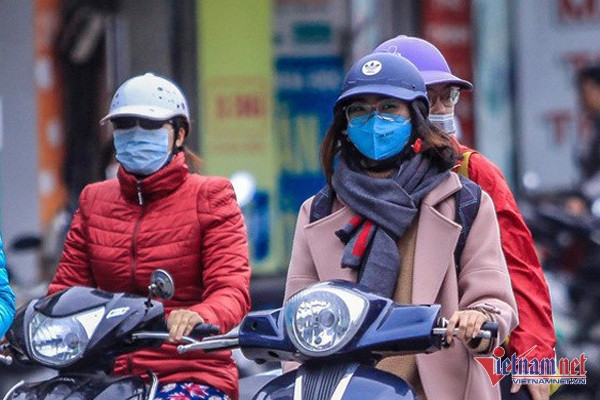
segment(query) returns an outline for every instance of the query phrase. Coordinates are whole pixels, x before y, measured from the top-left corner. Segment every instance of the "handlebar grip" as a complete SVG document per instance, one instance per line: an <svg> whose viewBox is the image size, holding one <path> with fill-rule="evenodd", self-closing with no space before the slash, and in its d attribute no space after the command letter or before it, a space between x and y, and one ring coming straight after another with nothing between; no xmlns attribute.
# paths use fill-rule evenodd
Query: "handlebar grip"
<svg viewBox="0 0 600 400"><path fill-rule="evenodd" d="M220 328L219 326L207 323L202 323L196 325L193 329L188 336L190 337L199 339L207 336L219 334L220 332Z"/></svg>
<svg viewBox="0 0 600 400"><path fill-rule="evenodd" d="M499 326L497 322L486 322L481 326L480 330L482 331L486 331L490 332L492 338L493 338L497 337L498 333Z"/></svg>

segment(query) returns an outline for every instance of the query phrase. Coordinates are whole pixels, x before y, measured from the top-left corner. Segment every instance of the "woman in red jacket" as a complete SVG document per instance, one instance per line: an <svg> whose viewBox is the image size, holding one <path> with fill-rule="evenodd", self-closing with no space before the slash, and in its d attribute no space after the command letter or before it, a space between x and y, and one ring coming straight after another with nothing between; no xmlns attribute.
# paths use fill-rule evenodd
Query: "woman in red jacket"
<svg viewBox="0 0 600 400"><path fill-rule="evenodd" d="M180 90L168 80L149 74L127 80L115 93L107 116L101 122L111 121L117 158L120 165L117 178L89 185L81 193L79 206L70 228L58 270L49 288L49 294L75 285L96 287L103 290L146 295L151 272L159 268L167 269L174 278L176 290L173 299L164 302L171 342L158 349L140 351L118 358L114 370L114 374L132 374L144 376L149 369L158 375L161 382L156 399L234 399L238 397L237 370L229 352L178 354L174 345L197 324L203 322L219 325L224 333L238 324L250 308L248 248L244 223L231 183L227 179L190 174L185 159L183 143L189 131L189 114L186 100Z"/></svg>

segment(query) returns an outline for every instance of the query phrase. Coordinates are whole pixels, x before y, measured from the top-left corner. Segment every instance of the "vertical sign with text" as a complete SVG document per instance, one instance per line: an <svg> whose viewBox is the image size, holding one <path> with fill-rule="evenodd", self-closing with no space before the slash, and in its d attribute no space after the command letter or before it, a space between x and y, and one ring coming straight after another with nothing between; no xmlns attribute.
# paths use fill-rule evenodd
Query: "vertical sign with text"
<svg viewBox="0 0 600 400"><path fill-rule="evenodd" d="M344 74L342 39L345 23L344 4L343 0L277 0L274 27L275 31L276 67L277 84L276 93L275 132L279 150L280 166L278 177L280 221L283 230L284 252L287 260L290 255L298 210L304 201L318 192L326 182L320 166L320 145L333 116L332 109L340 91ZM287 262L282 267L287 269Z"/></svg>
<svg viewBox="0 0 600 400"><path fill-rule="evenodd" d="M515 42L517 49L517 97L519 101L517 110L522 144L519 150L519 158L523 173L522 180L526 187L533 189L547 190L571 187L579 179L575 161L578 148L586 145L590 130L579 109L575 79L577 70L587 64L600 63L600 10L600 0L541 0L536 2L518 2L515 15L517 28L517 38Z"/></svg>
<svg viewBox="0 0 600 400"><path fill-rule="evenodd" d="M277 164L272 127L273 69L271 23L271 1L239 2L234 0L198 1L198 55L200 99L200 140L205 174L222 176L232 179L247 226L253 273L267 273L278 269L282 263L281 243L277 213L277 195L276 186Z"/></svg>

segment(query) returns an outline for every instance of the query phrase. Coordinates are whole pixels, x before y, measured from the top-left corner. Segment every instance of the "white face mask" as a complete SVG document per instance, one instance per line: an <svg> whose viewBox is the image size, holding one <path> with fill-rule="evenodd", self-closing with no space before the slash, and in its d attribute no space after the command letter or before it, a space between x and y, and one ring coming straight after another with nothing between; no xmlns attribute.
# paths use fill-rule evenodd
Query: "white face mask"
<svg viewBox="0 0 600 400"><path fill-rule="evenodd" d="M428 118L430 122L439 127L444 133L452 135L452 134L456 133L456 129L454 113L450 113L448 114L430 114Z"/></svg>

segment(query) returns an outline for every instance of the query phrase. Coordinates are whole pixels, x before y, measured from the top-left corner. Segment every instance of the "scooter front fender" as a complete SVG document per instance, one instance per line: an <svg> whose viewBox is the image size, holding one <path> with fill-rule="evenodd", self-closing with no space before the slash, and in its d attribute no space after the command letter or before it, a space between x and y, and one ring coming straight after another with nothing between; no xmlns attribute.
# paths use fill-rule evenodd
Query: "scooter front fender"
<svg viewBox="0 0 600 400"><path fill-rule="evenodd" d="M11 390L4 400L104 400L127 399L135 399L144 400L147 396L147 391L146 386L143 380L137 377L130 376L122 377L114 377L103 374L92 375L84 374L69 374L56 377L47 381L31 383L26 383Z"/></svg>
<svg viewBox="0 0 600 400"><path fill-rule="evenodd" d="M292 371L280 376L269 382L254 396L252 400L363 400L367 399L372 400L415 400L416 396L411 387L405 381L394 375L374 368L356 364L352 364L347 369L342 379L333 382L325 377L315 379L314 373L310 383L301 370Z"/></svg>

